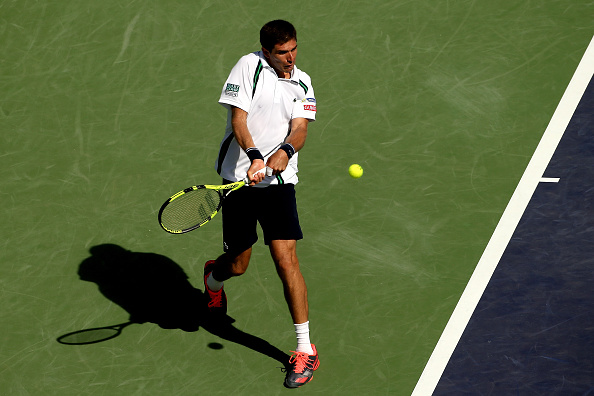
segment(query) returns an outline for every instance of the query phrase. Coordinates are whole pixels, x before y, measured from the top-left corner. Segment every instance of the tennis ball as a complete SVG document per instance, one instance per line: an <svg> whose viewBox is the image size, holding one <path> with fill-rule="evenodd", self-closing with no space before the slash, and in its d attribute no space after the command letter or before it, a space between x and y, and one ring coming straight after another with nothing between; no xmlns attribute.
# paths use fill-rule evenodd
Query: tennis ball
<svg viewBox="0 0 594 396"><path fill-rule="evenodd" d="M351 177L356 179L361 177L363 173L363 170L361 166L357 164L352 164L349 168L348 170L349 174Z"/></svg>

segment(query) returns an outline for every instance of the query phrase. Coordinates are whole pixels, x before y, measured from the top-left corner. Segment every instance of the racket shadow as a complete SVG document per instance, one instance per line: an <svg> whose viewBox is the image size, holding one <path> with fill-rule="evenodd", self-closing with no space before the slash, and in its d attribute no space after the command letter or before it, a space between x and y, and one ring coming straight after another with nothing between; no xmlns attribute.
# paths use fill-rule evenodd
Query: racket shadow
<svg viewBox="0 0 594 396"><path fill-rule="evenodd" d="M278 361L287 367L290 356L262 339L233 327L235 320L228 316L220 318L209 315L205 302L204 293L191 285L185 272L177 263L167 257L158 254L133 252L111 243L91 247L89 257L82 261L77 272L81 280L96 283L102 295L122 308L129 314L128 322L116 325L76 331L65 334L57 338L58 343L69 345L86 345L110 340L121 335L123 330L131 324L153 323L165 329L180 329L187 332L195 332L202 328L210 333L228 341L244 346Z"/></svg>
<svg viewBox="0 0 594 396"><path fill-rule="evenodd" d="M109 340L119 336L124 328L134 323L132 321L115 325L81 330L65 334L57 338L57 341L62 344L69 345L86 345L93 344Z"/></svg>

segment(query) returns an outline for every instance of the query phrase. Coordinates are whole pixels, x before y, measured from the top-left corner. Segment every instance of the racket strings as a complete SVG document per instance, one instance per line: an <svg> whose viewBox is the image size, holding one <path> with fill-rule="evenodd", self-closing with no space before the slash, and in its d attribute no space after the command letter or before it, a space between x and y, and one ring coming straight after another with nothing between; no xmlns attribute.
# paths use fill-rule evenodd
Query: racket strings
<svg viewBox="0 0 594 396"><path fill-rule="evenodd" d="M170 202L164 209L161 215L161 222L164 227L173 231L183 231L201 224L210 219L213 213L218 210L221 198L219 193L215 190L201 188L203 189L192 190L178 197Z"/></svg>

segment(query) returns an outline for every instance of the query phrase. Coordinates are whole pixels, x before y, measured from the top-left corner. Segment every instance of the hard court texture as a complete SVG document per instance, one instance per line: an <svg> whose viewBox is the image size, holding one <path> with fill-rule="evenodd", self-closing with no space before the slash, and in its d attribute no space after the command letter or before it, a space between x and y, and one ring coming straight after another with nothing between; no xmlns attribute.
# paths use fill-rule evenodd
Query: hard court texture
<svg viewBox="0 0 594 396"><path fill-rule="evenodd" d="M220 217L201 230L181 236L162 232L155 217L160 206L172 193L194 184L219 183L214 166L227 115L217 101L226 76L240 56L259 49L258 31L267 20L290 19L298 29L298 66L312 76L319 114L300 156L300 182L296 188L304 237L297 249L309 292L311 338L319 350L321 364L312 382L296 392L329 395L410 395L590 40L594 3L585 0L528 2L506 0L322 2L206 1L90 1L0 0L0 84L0 216L0 395L273 395L285 393L281 368L295 345L294 330L270 255L261 241L256 245L248 273L226 283L230 317L216 324L206 317L201 307L203 263L222 253ZM86 345L64 345L56 339L72 331L128 323L117 338ZM365 172L361 179L350 179L347 170L351 163L360 163ZM513 253L527 258L532 250L520 249ZM536 287L527 280L520 288Z"/></svg>

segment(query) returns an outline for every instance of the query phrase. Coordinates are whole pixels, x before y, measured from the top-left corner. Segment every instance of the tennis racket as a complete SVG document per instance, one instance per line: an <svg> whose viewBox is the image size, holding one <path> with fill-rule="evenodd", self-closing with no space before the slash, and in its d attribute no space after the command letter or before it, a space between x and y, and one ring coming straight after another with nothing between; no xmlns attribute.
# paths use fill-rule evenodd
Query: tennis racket
<svg viewBox="0 0 594 396"><path fill-rule="evenodd" d="M158 219L161 226L165 231L174 234L180 234L189 232L203 226L213 219L222 206L223 200L229 193L249 184L247 177L242 180L237 182L224 185L201 185L189 187L171 196L161 207L158 214ZM270 176L272 171L270 168L263 168L255 173L262 173L266 172Z"/></svg>

